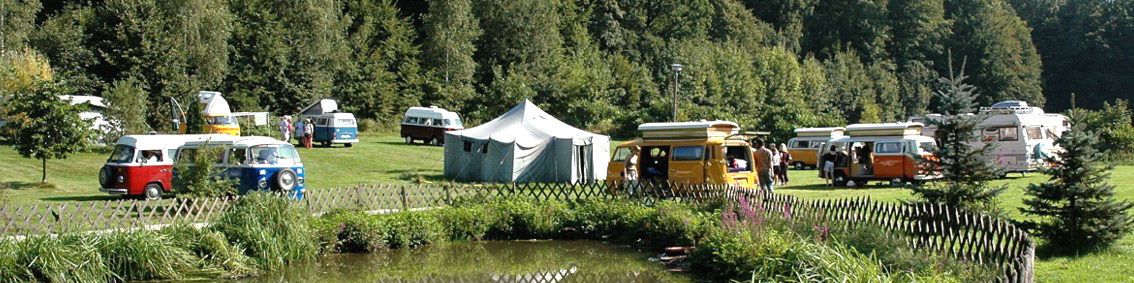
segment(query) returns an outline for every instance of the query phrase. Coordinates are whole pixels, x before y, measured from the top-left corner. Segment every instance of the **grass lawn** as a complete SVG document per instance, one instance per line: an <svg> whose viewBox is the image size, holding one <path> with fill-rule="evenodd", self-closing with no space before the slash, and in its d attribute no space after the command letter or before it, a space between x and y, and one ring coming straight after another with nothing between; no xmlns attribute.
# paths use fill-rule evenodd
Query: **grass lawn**
<svg viewBox="0 0 1134 283"><path fill-rule="evenodd" d="M362 142L349 149L339 146L328 148L299 149L307 171L309 190L363 184L409 183L421 180L434 181L443 180L442 173L443 163L442 148L422 145L408 146L394 133L367 133L360 136ZM48 179L50 186L41 188L38 184L40 176L40 161L21 158L10 146L0 146L0 169L0 198L6 198L9 204L25 204L67 201L113 199L98 191L97 174L108 154L96 153L84 153L76 154L65 160L48 161ZM1109 282L1134 281L1134 237L1126 237L1110 250L1074 257L1040 257L1037 261L1037 280L1043 282L1059 282L1088 279L1097 282ZM862 188L825 188L814 170L791 170L791 185L777 188L777 192L805 198L840 198L868 196L876 200L897 201L912 198L908 190L879 185ZM1047 176L1032 173L1024 177L1014 174L1009 178L994 183L1008 185L1008 190L1000 197L1001 205L1015 219L1024 218L1017 209L1022 205L1023 189L1027 184L1045 181ZM1134 166L1121 166L1114 171L1110 182L1116 185L1119 199L1134 199Z"/></svg>

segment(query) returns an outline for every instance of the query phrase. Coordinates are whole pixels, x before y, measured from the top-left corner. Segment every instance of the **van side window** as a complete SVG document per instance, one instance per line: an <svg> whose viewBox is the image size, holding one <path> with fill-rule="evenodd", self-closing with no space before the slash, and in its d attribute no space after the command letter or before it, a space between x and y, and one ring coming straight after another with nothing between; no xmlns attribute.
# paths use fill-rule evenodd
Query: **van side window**
<svg viewBox="0 0 1134 283"><path fill-rule="evenodd" d="M441 119L434 119L433 122L433 126L437 126L439 127L444 126L443 124L443 120Z"/></svg>
<svg viewBox="0 0 1134 283"><path fill-rule="evenodd" d="M230 149L230 154L228 164L234 165L243 164L247 163L245 157L246 159L246 151L241 149L237 149L233 148L234 149Z"/></svg>
<svg viewBox="0 0 1134 283"><path fill-rule="evenodd" d="M622 162L626 160L630 155L631 153L629 149L630 148L618 148L615 152L612 162Z"/></svg>
<svg viewBox="0 0 1134 283"><path fill-rule="evenodd" d="M423 125L429 125L432 123L430 118L420 118L418 124Z"/></svg>
<svg viewBox="0 0 1134 283"><path fill-rule="evenodd" d="M1015 127L1004 127L999 129L1000 141L1019 141L1019 130Z"/></svg>
<svg viewBox="0 0 1134 283"><path fill-rule="evenodd" d="M811 146L810 141L806 140L798 140L793 142L790 146L790 148L810 148Z"/></svg>
<svg viewBox="0 0 1134 283"><path fill-rule="evenodd" d="M672 160L677 161L694 161L703 159L704 147L702 146L678 146L674 148L674 152L672 156Z"/></svg>
<svg viewBox="0 0 1134 283"><path fill-rule="evenodd" d="M328 119L326 118L319 118L317 122L317 125L325 126L328 125Z"/></svg>
<svg viewBox="0 0 1134 283"><path fill-rule="evenodd" d="M898 153L902 153L902 148L901 143L897 142L883 142L875 144L875 152L879 154Z"/></svg>
<svg viewBox="0 0 1134 283"><path fill-rule="evenodd" d="M1044 132L1041 126L1029 126L1026 128L1027 134L1027 138L1031 140L1036 140L1045 138L1044 137Z"/></svg>
<svg viewBox="0 0 1134 283"><path fill-rule="evenodd" d="M405 119L405 123L408 124L417 124L418 122L418 118L416 117L408 117Z"/></svg>

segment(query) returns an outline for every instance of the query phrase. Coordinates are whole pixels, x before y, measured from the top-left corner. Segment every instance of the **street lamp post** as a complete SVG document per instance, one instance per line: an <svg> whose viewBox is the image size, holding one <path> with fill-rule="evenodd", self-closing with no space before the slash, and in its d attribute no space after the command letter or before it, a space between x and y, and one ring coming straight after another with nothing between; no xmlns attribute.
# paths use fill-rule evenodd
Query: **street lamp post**
<svg viewBox="0 0 1134 283"><path fill-rule="evenodd" d="M679 74L683 67L681 64L671 64L670 66L674 73L674 81L673 104L673 116L672 121L677 123L677 114L678 96L679 86L678 82Z"/></svg>

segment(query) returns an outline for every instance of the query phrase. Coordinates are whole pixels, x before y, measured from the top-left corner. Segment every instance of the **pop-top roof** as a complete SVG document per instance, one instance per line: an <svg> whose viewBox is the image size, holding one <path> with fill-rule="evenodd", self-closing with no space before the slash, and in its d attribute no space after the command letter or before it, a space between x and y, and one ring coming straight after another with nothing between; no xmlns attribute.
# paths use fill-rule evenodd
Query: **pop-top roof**
<svg viewBox="0 0 1134 283"><path fill-rule="evenodd" d="M920 135L924 125L921 123L912 123L907 122L903 123L888 123L866 124L857 124L846 126L846 135L854 137L865 136L899 136Z"/></svg>
<svg viewBox="0 0 1134 283"><path fill-rule="evenodd" d="M331 98L323 98L315 101L300 112L303 115L318 115L326 113L334 112L339 110L336 100Z"/></svg>
<svg viewBox="0 0 1134 283"><path fill-rule="evenodd" d="M802 137L835 137L842 136L845 130L845 127L822 127L820 128L798 128L794 130L797 136Z"/></svg>
<svg viewBox="0 0 1134 283"><path fill-rule="evenodd" d="M637 129L642 132L643 139L666 139L689 138L709 139L710 138L724 138L730 135L736 134L740 128L735 122L718 120L714 121L706 121L705 120L692 122L662 122L641 124Z"/></svg>

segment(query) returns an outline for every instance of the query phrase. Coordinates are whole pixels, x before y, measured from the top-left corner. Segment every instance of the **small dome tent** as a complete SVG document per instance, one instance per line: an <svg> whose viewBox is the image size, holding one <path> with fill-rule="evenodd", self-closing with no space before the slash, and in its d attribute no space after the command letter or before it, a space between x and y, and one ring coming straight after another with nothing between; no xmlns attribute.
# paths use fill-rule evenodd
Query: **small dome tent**
<svg viewBox="0 0 1134 283"><path fill-rule="evenodd" d="M609 137L580 130L558 120L526 99L501 116L478 127L446 133L444 151L444 175L449 178L465 181L498 182L585 182L605 179L609 152Z"/></svg>

